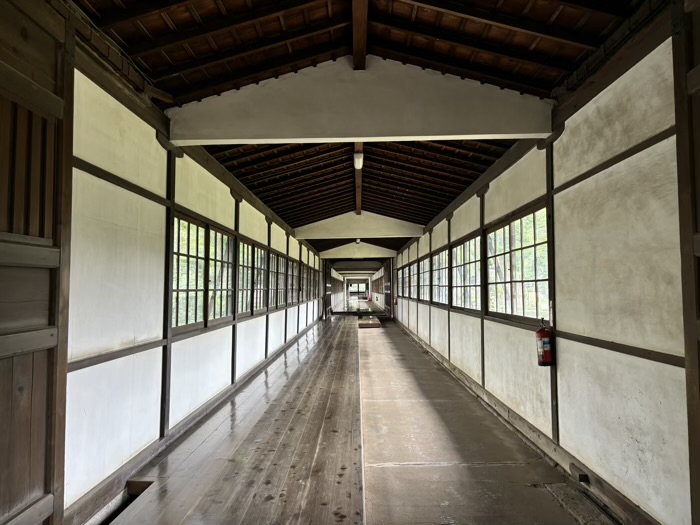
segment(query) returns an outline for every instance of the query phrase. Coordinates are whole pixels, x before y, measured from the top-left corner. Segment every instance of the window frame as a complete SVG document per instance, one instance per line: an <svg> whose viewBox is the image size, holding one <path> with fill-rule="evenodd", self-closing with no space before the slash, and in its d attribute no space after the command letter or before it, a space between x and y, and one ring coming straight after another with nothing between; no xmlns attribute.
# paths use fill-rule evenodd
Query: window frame
<svg viewBox="0 0 700 525"><path fill-rule="evenodd" d="M299 305L299 265L302 264L300 260L292 257L288 257L287 266L287 306ZM296 270L296 272L292 272L292 268ZM292 296L290 298L290 292Z"/></svg>
<svg viewBox="0 0 700 525"><path fill-rule="evenodd" d="M482 257L483 253L483 237L481 229L477 230L462 237L449 244L450 256L450 308L460 311L479 314L483 311L485 311L483 303L483 261ZM457 266L466 266L470 264L478 265L477 280L477 284L473 285L462 285L456 286L455 282L454 271ZM455 305L454 296L455 287L460 288L476 288L479 307L473 308L466 306ZM466 262L460 265L455 264L454 250L478 239L477 260Z"/></svg>
<svg viewBox="0 0 700 525"><path fill-rule="evenodd" d="M231 299L230 310L228 314L220 317L210 317L211 313L209 306L209 301L205 306L207 317L206 326L212 326L233 320L235 311L235 302L237 271L236 263L237 249L237 236L231 234L216 227L209 225L207 237L207 252L209 255L207 258L207 299L214 292L222 290L231 292ZM211 288L212 277L211 274L211 265L220 262L224 262L217 259L211 259L211 253L212 233L218 234L228 238L228 245L231 257L230 268L230 284L231 288L226 288L220 289L215 287Z"/></svg>
<svg viewBox="0 0 700 525"><path fill-rule="evenodd" d="M451 296L450 262L451 249L447 244L434 252L431 252L430 257L430 272L431 276L430 293L431 304L444 307L449 307ZM436 289L447 289L446 299L444 302L436 299ZM435 269L435 259L443 255L445 256L445 267ZM436 272L443 272L445 280L445 284L436 284L435 280L436 276Z"/></svg>
<svg viewBox="0 0 700 525"><path fill-rule="evenodd" d="M551 315L551 272L549 256L549 233L549 224L550 220L545 200L539 199L522 210L493 222L484 228L482 238L482 253L486 253L486 258L481 263L486 265L481 274L485 276L482 286L487 286L482 296L486 300L482 307L485 316L518 322L535 326L539 326L542 317L548 322ZM536 313L535 317L525 315L524 286L523 287L523 315L516 314L511 303L511 312L501 312L491 309L490 285L524 283L535 283L535 303ZM524 279L524 262L521 258L521 280L512 279L513 274L511 269L511 280L496 281L490 282L489 265L489 260L502 256L510 255L515 251L523 251L533 247L533 267L534 279ZM519 248L513 248L512 243L513 239L510 226L515 222L520 221L528 216L533 216L533 243L523 247L521 227L521 242ZM489 235L507 227L509 233L508 250L489 256L488 241ZM547 269L547 278L537 278L537 247L543 247ZM547 307L545 316L540 315L539 304L539 294L537 288L539 282L547 282ZM544 214L546 240L538 243L536 214L540 212Z"/></svg>
<svg viewBox="0 0 700 525"><path fill-rule="evenodd" d="M261 244L253 242L253 272L252 295L251 308L252 306L252 315L256 315L267 311L268 303L269 274L268 267L268 247ZM262 271L262 275L260 275L260 266L263 266ZM261 304L257 303L258 296L261 300ZM258 286L260 281L262 281L262 286Z"/></svg>
<svg viewBox="0 0 700 525"><path fill-rule="evenodd" d="M237 290L236 305L237 319L247 317L253 315L254 263L255 244L248 239L240 237L237 240L237 259L236 263L237 271ZM240 304L240 298L243 290L240 280L243 272L241 270L241 245L244 244L250 247L249 265L242 266L250 272L249 279L249 285L246 290L249 296L248 308L243 310L239 310Z"/></svg>
<svg viewBox="0 0 700 525"><path fill-rule="evenodd" d="M170 291L172 298L170 325L174 335L193 329L205 327L208 315L207 308L208 289L207 284L208 259L207 255L209 242L208 224L183 214L174 213L172 218L173 236L172 254L173 260L173 278L170 284L172 288ZM195 293L195 301L198 294L202 292L202 321L197 320L197 313L195 304L195 321L182 324L176 324L179 317L179 302L180 294L185 294L187 298L185 309L185 320L189 318L189 293ZM204 231L204 238L203 256L195 255L190 255L189 250L191 246L189 235L192 225ZM202 288L189 288L189 282L190 276L189 261L193 258L197 261L202 261ZM176 228L176 223L179 227L180 221L187 223L188 239L187 253L180 252L180 227ZM180 257L187 257L187 288L180 288L179 269ZM174 282L177 275L178 279L178 287ZM177 249L174 247L177 241ZM177 311L177 316L173 314ZM198 280L198 274L195 279Z"/></svg>
<svg viewBox="0 0 700 525"><path fill-rule="evenodd" d="M432 288L431 282L432 262L431 255L429 252L428 254L418 259L418 273L417 277L418 281L418 301L420 302L429 304L431 302ZM427 289L427 298L423 298L423 291ZM424 275L428 275L427 284L424 282ZM427 269L423 269L423 265L427 262Z"/></svg>
<svg viewBox="0 0 700 525"><path fill-rule="evenodd" d="M409 263L409 299L418 301L418 260Z"/></svg>

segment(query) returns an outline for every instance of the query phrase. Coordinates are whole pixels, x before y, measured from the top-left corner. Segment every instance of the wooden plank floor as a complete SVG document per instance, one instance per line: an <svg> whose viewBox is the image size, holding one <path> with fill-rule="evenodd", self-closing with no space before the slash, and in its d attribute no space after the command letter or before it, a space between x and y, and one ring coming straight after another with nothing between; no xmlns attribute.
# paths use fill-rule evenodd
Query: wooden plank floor
<svg viewBox="0 0 700 525"><path fill-rule="evenodd" d="M332 319L313 328L296 344L281 355L260 374L239 390L227 404L145 467L137 476L154 480L153 484L112 523L117 525L236 524L361 524L363 519L357 319L345 317Z"/></svg>

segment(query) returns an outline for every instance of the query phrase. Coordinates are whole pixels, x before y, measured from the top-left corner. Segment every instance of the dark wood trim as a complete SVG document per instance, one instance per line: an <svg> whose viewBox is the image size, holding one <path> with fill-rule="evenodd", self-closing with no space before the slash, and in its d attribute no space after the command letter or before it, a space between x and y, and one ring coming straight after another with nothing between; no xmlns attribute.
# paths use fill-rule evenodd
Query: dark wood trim
<svg viewBox="0 0 700 525"><path fill-rule="evenodd" d="M4 523L3 525L35 525L39 523L42 523L53 514L54 504L54 496L51 494L47 494L18 514Z"/></svg>
<svg viewBox="0 0 700 525"><path fill-rule="evenodd" d="M26 244L10 243L0 242L0 266L26 267L39 268L59 268L61 253L59 248L54 247L42 246L35 244Z"/></svg>
<svg viewBox="0 0 700 525"><path fill-rule="evenodd" d="M488 264L487 244L485 241L485 197L488 190L488 186L478 193L479 203L479 226L478 235L480 239L480 311L479 315L480 319L480 359L481 385L485 387L485 319L489 297L488 296Z"/></svg>
<svg viewBox="0 0 700 525"><path fill-rule="evenodd" d="M555 327L556 315L556 308L555 241L554 198L553 194L554 180L554 149L553 144L549 143L546 148L546 203L547 225L548 284L550 308L549 323L551 327ZM556 361L556 337L550 341L555 358L555 364L550 367L550 391L551 407L552 439L555 443L559 444L559 413L558 390L558 373Z"/></svg>
<svg viewBox="0 0 700 525"><path fill-rule="evenodd" d="M4 62L0 62L0 91L4 96L51 120L63 118L64 112L64 103L63 99L36 83Z"/></svg>
<svg viewBox="0 0 700 525"><path fill-rule="evenodd" d="M108 362L139 353L163 347L167 344L167 339L160 339L160 340L139 344L125 348L106 352L102 354L87 357L75 360L68 363L68 373L74 372L86 368L99 365Z"/></svg>
<svg viewBox="0 0 700 525"><path fill-rule="evenodd" d="M484 321L489 321L508 326L534 332L540 325L540 321L536 319L523 318L494 312L487 312L484 316Z"/></svg>
<svg viewBox="0 0 700 525"><path fill-rule="evenodd" d="M697 152L699 147L700 133L698 126L700 115L700 101L698 93L690 96L688 92L688 73L700 64L698 45L700 41L700 11L698 2L672 0L673 32L673 56L677 141L679 215L685 367L689 454L689 482L691 522L698 522L700 518L700 450L697 445L700 439L700 306L698 302L700 294L700 275L699 260L695 253L695 241L700 225L700 187L700 157Z"/></svg>
<svg viewBox="0 0 700 525"><path fill-rule="evenodd" d="M232 310L232 318L233 322L232 331L231 366L231 375L230 384L236 384L236 380L237 368L236 364L237 358L237 336L238 332L236 324L239 318L238 308L239 294L239 245L238 238L235 238L234 247L234 264ZM240 230L240 199L236 198L234 208L234 225L236 230Z"/></svg>
<svg viewBox="0 0 700 525"><path fill-rule="evenodd" d="M557 330L554 335L558 338L568 340L624 354L647 360L682 368L685 368L686 359L684 357L618 343L570 333Z"/></svg>
<svg viewBox="0 0 700 525"><path fill-rule="evenodd" d="M605 161L557 187L553 187L552 192L556 195L614 166L652 147L669 138L673 137L676 133L676 126L673 125L621 153Z"/></svg>
<svg viewBox="0 0 700 525"><path fill-rule="evenodd" d="M368 19L368 0L353 0L352 5L353 48L353 60L354 70L364 70L366 65L367 45Z"/></svg>
<svg viewBox="0 0 700 525"><path fill-rule="evenodd" d="M471 198L479 193L485 188L494 180L514 165L536 146L538 141L534 139L524 139L519 141L514 145L473 183L426 226L426 230L433 228L443 220ZM408 247L414 241L409 241L399 252Z"/></svg>
<svg viewBox="0 0 700 525"><path fill-rule="evenodd" d="M0 358L6 358L32 352L49 349L55 347L58 341L58 331L56 327L49 327L18 333L4 334L0 335Z"/></svg>
<svg viewBox="0 0 700 525"><path fill-rule="evenodd" d="M54 243L52 238L37 237L28 235L17 234L6 232L0 232L0 242L5 243L14 243L41 246L52 247ZM46 232L50 234L52 232Z"/></svg>

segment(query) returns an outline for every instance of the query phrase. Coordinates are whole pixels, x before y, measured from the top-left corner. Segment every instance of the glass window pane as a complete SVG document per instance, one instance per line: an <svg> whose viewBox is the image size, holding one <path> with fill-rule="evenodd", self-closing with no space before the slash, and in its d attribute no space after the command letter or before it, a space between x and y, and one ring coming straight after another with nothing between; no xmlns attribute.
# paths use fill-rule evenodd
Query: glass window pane
<svg viewBox="0 0 700 525"><path fill-rule="evenodd" d="M486 254L490 256L495 255L495 244L496 242L495 237L495 233L497 232L493 232L488 234L487 240L488 254Z"/></svg>
<svg viewBox="0 0 700 525"><path fill-rule="evenodd" d="M515 315L524 316L523 297L523 284L518 282L512 284L513 304L513 314Z"/></svg>
<svg viewBox="0 0 700 525"><path fill-rule="evenodd" d="M544 280L548 279L548 261L547 244L545 244L536 246L536 269L537 279L540 279Z"/></svg>
<svg viewBox="0 0 700 525"><path fill-rule="evenodd" d="M527 282L523 284L524 290L524 316L536 318L537 314L536 295L537 295L535 283L533 282Z"/></svg>
<svg viewBox="0 0 700 525"><path fill-rule="evenodd" d="M187 297L186 292L180 292L177 294L178 308L178 313L177 326L185 325L187 323L186 319L187 309Z"/></svg>
<svg viewBox="0 0 700 525"><path fill-rule="evenodd" d="M512 249L519 249L522 245L521 224L521 220L517 220L511 224Z"/></svg>
<svg viewBox="0 0 700 525"><path fill-rule="evenodd" d="M528 215L522 218L522 246L528 246L534 244L534 230L533 215Z"/></svg>
<svg viewBox="0 0 700 525"><path fill-rule="evenodd" d="M497 311L497 303L496 286L495 284L491 284L488 288L489 296L489 310L493 311Z"/></svg>
<svg viewBox="0 0 700 525"><path fill-rule="evenodd" d="M535 258L534 247L524 249L522 252L523 264L523 280L535 280Z"/></svg>
<svg viewBox="0 0 700 525"><path fill-rule="evenodd" d="M538 305L538 318L549 319L549 289L547 281L542 281L537 283Z"/></svg>
<svg viewBox="0 0 700 525"><path fill-rule="evenodd" d="M522 274L522 250L516 250L511 253L511 261L513 272L513 277L512 277L514 281L520 281L523 279Z"/></svg>
<svg viewBox="0 0 700 525"><path fill-rule="evenodd" d="M546 209L544 208L535 213L536 235L536 242L538 243L547 242L547 222Z"/></svg>
<svg viewBox="0 0 700 525"><path fill-rule="evenodd" d="M179 233L180 231L179 237L180 241L179 248L179 252L184 254L188 253L188 232L189 230L187 222L179 220Z"/></svg>

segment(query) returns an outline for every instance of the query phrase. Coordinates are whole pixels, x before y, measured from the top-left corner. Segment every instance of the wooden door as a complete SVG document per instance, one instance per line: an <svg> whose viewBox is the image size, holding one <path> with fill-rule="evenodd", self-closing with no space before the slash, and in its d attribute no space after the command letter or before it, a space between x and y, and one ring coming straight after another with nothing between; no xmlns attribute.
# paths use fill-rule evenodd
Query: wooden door
<svg viewBox="0 0 700 525"><path fill-rule="evenodd" d="M63 18L44 0L6 0L0 4L0 523L61 523L63 512L63 467L65 420L65 405L70 204L70 165L72 154L72 33Z"/></svg>

